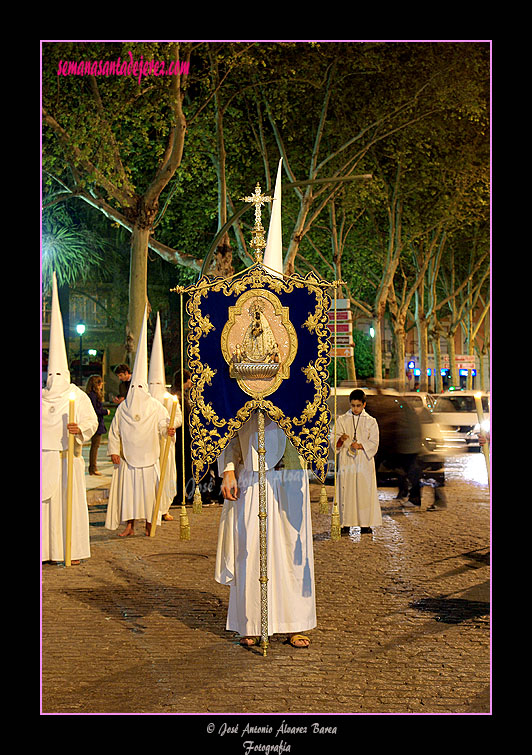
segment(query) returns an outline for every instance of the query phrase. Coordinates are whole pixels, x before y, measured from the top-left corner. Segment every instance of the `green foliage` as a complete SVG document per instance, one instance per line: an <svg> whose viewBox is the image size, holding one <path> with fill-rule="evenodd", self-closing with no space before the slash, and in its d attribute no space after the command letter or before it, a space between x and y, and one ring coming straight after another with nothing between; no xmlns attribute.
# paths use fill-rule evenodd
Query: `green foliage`
<svg viewBox="0 0 532 755"><path fill-rule="evenodd" d="M480 252L489 242L489 45L484 43L433 42L429 43L213 42L209 43L180 43L180 57L190 53L190 74L183 78L183 108L188 125L181 165L159 197L153 237L169 247L203 260L217 232L220 195L218 172L223 161L226 169L228 218L257 181L272 188L281 148L285 151L292 175L283 174L283 245L285 253L293 239L304 188L293 187L290 182L369 172L374 178L337 185L334 200L338 219L348 228L340 267L350 295L370 310L386 273L393 244L400 244L399 264L391 282L399 289L416 278L416 256L421 257L436 232L444 228L448 236L441 271L452 265L465 276L470 266L471 238ZM135 212L136 201L148 187L162 159L174 118L171 77L144 77L140 82L132 76L89 77L56 75L60 60L110 61L119 59L170 60L171 46L166 42L43 43L42 79L43 105L69 136L67 143L45 124L43 131L43 183L50 199L74 182L127 215ZM48 276L51 262L45 251L55 248L56 265L63 257L65 281L86 280L91 270L121 265L123 278L127 277L124 230L120 255L107 220L114 253L93 243L88 267L80 228L56 220L53 229L46 215L43 227L43 275ZM312 268L330 280L334 273L329 203L316 210L324 184L310 188L311 208L299 245L296 268L305 273ZM150 250L148 265L148 295L153 307L172 314L173 302L167 289L196 278L192 270L167 264ZM356 348L357 372L364 377L371 375L370 345L362 339ZM248 244L253 216L245 212L239 225ZM225 155L221 155L216 137L217 115L222 125ZM238 270L244 263L234 254L233 263ZM235 251L238 237L234 232L230 239ZM93 220L82 231L95 230ZM121 294L127 290L121 277ZM269 209L263 214L266 228Z"/></svg>
<svg viewBox="0 0 532 755"><path fill-rule="evenodd" d="M94 280L94 276L104 274L105 255L109 252L110 246L109 240L99 235L75 218L65 205L55 205L44 214L42 225L42 278L44 291L50 290L52 274L55 270L59 286L67 285Z"/></svg>
<svg viewBox="0 0 532 755"><path fill-rule="evenodd" d="M374 375L374 365L373 346L372 339L362 331L355 329L354 328L353 332L355 367L357 379L364 379Z"/></svg>

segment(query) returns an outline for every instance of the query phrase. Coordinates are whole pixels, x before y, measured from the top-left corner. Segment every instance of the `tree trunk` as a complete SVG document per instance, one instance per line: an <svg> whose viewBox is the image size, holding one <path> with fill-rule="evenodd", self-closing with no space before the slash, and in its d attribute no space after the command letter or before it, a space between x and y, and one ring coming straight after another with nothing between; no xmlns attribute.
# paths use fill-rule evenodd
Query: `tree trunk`
<svg viewBox="0 0 532 755"><path fill-rule="evenodd" d="M455 338L455 334L454 330L449 332L446 339L448 347L449 363L451 374L452 386L459 386L459 379L456 361Z"/></svg>
<svg viewBox="0 0 532 755"><path fill-rule="evenodd" d="M226 155L223 126L223 110L221 106L218 93L215 98L215 116L217 152L215 162L217 175L218 191L218 231L220 231L227 222L227 192L226 169ZM215 275L223 277L229 277L235 272L232 263L232 252L230 242L229 233L225 233L216 251L215 260ZM217 68L216 70L216 80L219 80Z"/></svg>
<svg viewBox="0 0 532 755"><path fill-rule="evenodd" d="M434 387L434 393L439 394L441 391L442 386L441 375L441 353L440 338L438 333L432 339L433 346L434 362L434 379L433 383Z"/></svg>
<svg viewBox="0 0 532 755"><path fill-rule="evenodd" d="M127 349L130 366L133 367L138 341L140 334L145 306L147 301L147 271L148 243L150 232L149 228L135 225L132 232L130 254L129 304L127 330Z"/></svg>
<svg viewBox="0 0 532 755"><path fill-rule="evenodd" d="M405 358L405 353L406 335L403 323L397 323L394 328L396 360L397 382L397 390L401 392L406 390Z"/></svg>
<svg viewBox="0 0 532 755"><path fill-rule="evenodd" d="M382 382L383 371L382 348L382 332L381 327L383 316L383 311L378 311L374 316L373 320L374 336L373 340L374 356L374 379L378 385Z"/></svg>
<svg viewBox="0 0 532 755"><path fill-rule="evenodd" d="M342 266L343 244L339 239L336 218L336 210L334 201L329 204L329 213L331 224L331 236L333 260L335 271L336 280L342 280ZM356 382L356 371L354 355L354 345L353 347L353 356L346 357L347 379ZM338 298L344 298L343 286L339 286L338 291ZM349 299L349 292L348 288L345 297ZM352 337L353 342L354 344L354 337ZM340 236L343 234L340 231Z"/></svg>
<svg viewBox="0 0 532 755"><path fill-rule="evenodd" d="M419 362L420 374L419 387L420 391L428 391L427 375L428 361L428 325L425 307L425 286L422 280L419 287L415 294L416 300L415 315L415 319L418 332L418 340Z"/></svg>
<svg viewBox="0 0 532 755"><path fill-rule="evenodd" d="M301 201L299 213L289 244L284 264L284 271L286 275L292 275L295 270L295 258L298 252L304 229L306 220L312 200L308 192Z"/></svg>
<svg viewBox="0 0 532 755"><path fill-rule="evenodd" d="M419 358L420 370L420 391L428 391L428 378L427 374L428 364L428 328L426 319L423 313L421 314L418 319Z"/></svg>

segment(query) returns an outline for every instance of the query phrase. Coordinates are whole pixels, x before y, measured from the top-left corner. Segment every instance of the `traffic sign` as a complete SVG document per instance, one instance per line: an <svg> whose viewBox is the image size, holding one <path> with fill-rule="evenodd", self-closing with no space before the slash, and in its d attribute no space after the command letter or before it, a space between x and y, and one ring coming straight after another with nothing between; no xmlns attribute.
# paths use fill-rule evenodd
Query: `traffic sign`
<svg viewBox="0 0 532 755"><path fill-rule="evenodd" d="M336 334L336 338L334 334L331 335L331 343L337 346L354 346L352 335L351 333L347 333L343 334Z"/></svg>
<svg viewBox="0 0 532 755"><path fill-rule="evenodd" d="M328 312L328 317L329 321L334 321L335 319L338 321L352 321L352 310L347 309L336 310L336 314L333 310Z"/></svg>
<svg viewBox="0 0 532 755"><path fill-rule="evenodd" d="M334 321L329 321L328 325L329 329L333 332L340 333L352 333L352 322L341 322L332 320Z"/></svg>
<svg viewBox="0 0 532 755"><path fill-rule="evenodd" d="M331 357L335 358L336 357L354 357L354 347L339 347L331 349Z"/></svg>
<svg viewBox="0 0 532 755"><path fill-rule="evenodd" d="M334 299L331 301L331 305L329 309L330 312L334 312L335 308L335 302L336 304L336 309L339 310L351 309L351 303L349 299L336 299L336 303Z"/></svg>

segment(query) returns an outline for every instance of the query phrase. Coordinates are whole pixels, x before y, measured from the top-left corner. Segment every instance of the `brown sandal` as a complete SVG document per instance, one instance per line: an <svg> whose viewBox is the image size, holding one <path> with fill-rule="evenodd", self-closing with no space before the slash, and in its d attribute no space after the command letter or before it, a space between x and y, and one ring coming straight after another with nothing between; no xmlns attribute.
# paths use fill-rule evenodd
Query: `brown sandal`
<svg viewBox="0 0 532 755"><path fill-rule="evenodd" d="M306 636L302 634L295 634L290 636L289 642L293 647L300 648L308 648L310 644L310 639ZM296 640L304 641L308 644L294 644Z"/></svg>

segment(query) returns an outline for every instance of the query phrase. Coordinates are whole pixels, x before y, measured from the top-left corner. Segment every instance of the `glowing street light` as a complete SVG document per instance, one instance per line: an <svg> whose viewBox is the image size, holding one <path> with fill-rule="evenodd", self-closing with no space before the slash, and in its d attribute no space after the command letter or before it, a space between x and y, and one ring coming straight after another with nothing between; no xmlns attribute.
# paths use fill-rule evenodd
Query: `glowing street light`
<svg viewBox="0 0 532 755"><path fill-rule="evenodd" d="M76 330L80 337L79 356L79 385L81 386L83 381L82 380L82 341L83 335L86 329L85 323L81 322L76 325Z"/></svg>

